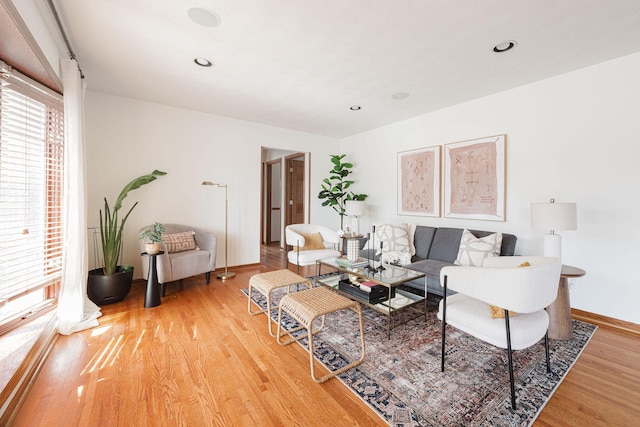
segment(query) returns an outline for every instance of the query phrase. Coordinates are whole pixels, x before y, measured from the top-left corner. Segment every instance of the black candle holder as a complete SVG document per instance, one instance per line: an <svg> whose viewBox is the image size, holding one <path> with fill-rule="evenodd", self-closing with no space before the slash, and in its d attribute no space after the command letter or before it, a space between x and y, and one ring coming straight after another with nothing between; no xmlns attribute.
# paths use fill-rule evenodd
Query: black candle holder
<svg viewBox="0 0 640 427"><path fill-rule="evenodd" d="M381 272L387 269L382 265L382 255L383 243L381 240L380 244L380 248L381 256L380 264L376 269L376 271Z"/></svg>
<svg viewBox="0 0 640 427"><path fill-rule="evenodd" d="M374 255L375 257L375 225L372 226L372 232L368 234L371 238L371 244L368 249L367 254L368 263L366 267L363 268L367 271L369 271L374 273L378 270L372 265L371 247L373 247Z"/></svg>

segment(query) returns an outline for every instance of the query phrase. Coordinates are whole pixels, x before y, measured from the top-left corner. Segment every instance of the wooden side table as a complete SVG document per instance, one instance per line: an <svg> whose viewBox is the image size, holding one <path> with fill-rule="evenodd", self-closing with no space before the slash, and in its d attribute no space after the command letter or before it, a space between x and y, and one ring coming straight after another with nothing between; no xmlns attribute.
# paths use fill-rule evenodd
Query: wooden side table
<svg viewBox="0 0 640 427"><path fill-rule="evenodd" d="M561 340L569 340L573 338L572 322L571 313L569 287L569 279L574 278L578 278L583 276L587 273L579 268L566 265L563 265L561 272L558 290L558 294L556 300L546 309L550 319L548 332L549 338Z"/></svg>
<svg viewBox="0 0 640 427"><path fill-rule="evenodd" d="M161 304L160 291L160 286L157 278L156 257L164 253L164 251L160 251L159 253L155 254L149 254L145 252L141 253L141 255L149 257L149 267L148 280L146 289L144 307L149 308L157 306Z"/></svg>

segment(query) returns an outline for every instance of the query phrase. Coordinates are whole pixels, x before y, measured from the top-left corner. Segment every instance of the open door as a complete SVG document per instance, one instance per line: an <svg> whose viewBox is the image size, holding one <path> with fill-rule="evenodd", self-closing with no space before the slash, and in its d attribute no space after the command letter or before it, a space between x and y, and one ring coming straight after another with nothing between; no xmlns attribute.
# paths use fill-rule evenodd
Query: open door
<svg viewBox="0 0 640 427"><path fill-rule="evenodd" d="M285 226L292 224L305 223L305 203L304 199L305 189L304 183L305 167L305 160L303 155L296 157L290 157L286 158L286 171L287 175L286 184L286 205Z"/></svg>

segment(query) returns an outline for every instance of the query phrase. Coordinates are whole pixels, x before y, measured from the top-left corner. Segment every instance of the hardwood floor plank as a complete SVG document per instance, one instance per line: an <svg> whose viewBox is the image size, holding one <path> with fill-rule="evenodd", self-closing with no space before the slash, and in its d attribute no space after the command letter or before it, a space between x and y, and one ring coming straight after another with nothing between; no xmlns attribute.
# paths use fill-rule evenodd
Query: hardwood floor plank
<svg viewBox="0 0 640 427"><path fill-rule="evenodd" d="M207 287L203 276L184 280L184 290L171 283L160 306L148 310L143 307L145 283L136 282L125 301L104 307L99 327L59 338L15 419L14 426L126 426L130 425L181 426L207 425L218 426L280 426L303 425L377 426L386 424L336 378L319 385L310 379L308 353L297 344L281 346L268 333L264 314L252 316L247 313L247 299L241 292L253 274L285 267L284 253L271 246L263 249L263 265L234 269L236 278L223 282L215 279ZM579 359L536 420L535 426L582 425L611 426L634 425L640 417L640 340L638 336L600 327ZM301 275L314 275L314 267L301 268ZM326 371L318 365L319 374Z"/></svg>

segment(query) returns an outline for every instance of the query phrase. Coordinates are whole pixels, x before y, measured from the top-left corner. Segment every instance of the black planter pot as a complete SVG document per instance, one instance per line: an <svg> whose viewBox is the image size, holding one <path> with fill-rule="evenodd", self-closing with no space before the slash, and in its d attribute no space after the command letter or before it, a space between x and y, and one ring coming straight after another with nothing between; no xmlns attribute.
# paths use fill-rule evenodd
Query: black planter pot
<svg viewBox="0 0 640 427"><path fill-rule="evenodd" d="M120 272L120 266L117 266L117 272L112 275L104 276L102 268L91 270L89 271L87 289L89 299L99 305L105 305L121 301L127 296L131 288L133 276L133 268L126 272Z"/></svg>

